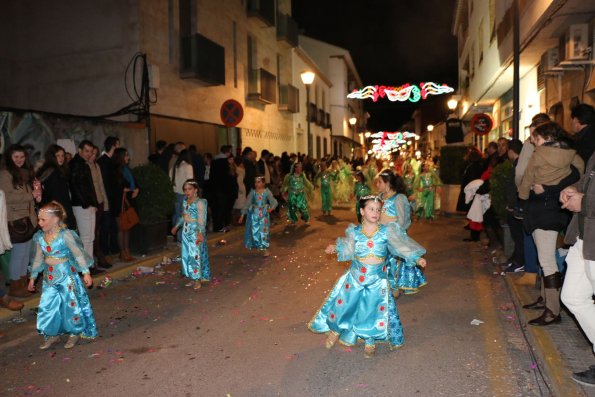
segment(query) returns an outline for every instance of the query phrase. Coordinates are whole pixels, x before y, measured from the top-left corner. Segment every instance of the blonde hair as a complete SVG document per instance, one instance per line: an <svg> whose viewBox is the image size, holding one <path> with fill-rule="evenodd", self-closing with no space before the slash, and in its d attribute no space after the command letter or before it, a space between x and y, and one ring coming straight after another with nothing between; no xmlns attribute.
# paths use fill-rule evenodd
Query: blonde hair
<svg viewBox="0 0 595 397"><path fill-rule="evenodd" d="M66 212L63 206L58 202L54 200L44 205L40 208L39 212L43 212L51 214L58 217L60 221L61 225L64 224L65 220L66 220L67 216Z"/></svg>

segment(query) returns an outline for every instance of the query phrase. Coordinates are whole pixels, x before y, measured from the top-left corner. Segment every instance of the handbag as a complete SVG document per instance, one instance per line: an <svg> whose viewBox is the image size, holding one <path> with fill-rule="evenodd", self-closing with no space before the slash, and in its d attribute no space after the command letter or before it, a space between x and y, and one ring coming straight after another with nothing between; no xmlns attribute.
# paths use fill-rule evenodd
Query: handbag
<svg viewBox="0 0 595 397"><path fill-rule="evenodd" d="M10 237L11 243L24 243L30 240L35 232L36 228L32 223L28 216L12 221L8 221L8 229Z"/></svg>
<svg viewBox="0 0 595 397"><path fill-rule="evenodd" d="M137 213L134 208L127 203L125 192L122 199L122 210L120 216L120 229L123 231L127 231L131 229L139 223L139 218Z"/></svg>

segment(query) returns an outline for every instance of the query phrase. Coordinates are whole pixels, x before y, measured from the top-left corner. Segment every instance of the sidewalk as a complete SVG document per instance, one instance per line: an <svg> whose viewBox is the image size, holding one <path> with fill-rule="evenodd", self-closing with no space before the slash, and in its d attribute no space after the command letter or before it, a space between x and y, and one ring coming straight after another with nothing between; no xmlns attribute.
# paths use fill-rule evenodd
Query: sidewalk
<svg viewBox="0 0 595 397"><path fill-rule="evenodd" d="M514 280L521 276L509 273L504 277L516 307L518 316L525 328L525 332L534 351L552 386L552 391L556 397L584 396L595 397L595 387L583 386L571 379L572 373L586 370L590 366L595 364L595 357L590 343L582 333L579 326L569 312L563 309L562 314L562 323L543 327L529 326L526 322L540 315L539 311L521 309L523 304L534 302L539 297L539 291L533 287L515 285Z"/></svg>
<svg viewBox="0 0 595 397"><path fill-rule="evenodd" d="M122 262L118 261L113 263L113 267L106 271L93 277L94 285L95 290L108 274L114 280L120 280L128 278L138 267L153 267L162 262L163 257L174 257L180 255L180 247L168 238L168 244L164 249L155 251L147 255L138 258L133 262ZM0 322L4 322L21 316L21 313L25 313L32 309L37 308L41 294L38 292L27 298L18 300L24 303L24 308L20 311L0 310ZM229 240L241 238L244 231L244 226L235 226L227 233L221 233L213 232L208 234L209 250L216 250L220 247L214 245L220 240Z"/></svg>

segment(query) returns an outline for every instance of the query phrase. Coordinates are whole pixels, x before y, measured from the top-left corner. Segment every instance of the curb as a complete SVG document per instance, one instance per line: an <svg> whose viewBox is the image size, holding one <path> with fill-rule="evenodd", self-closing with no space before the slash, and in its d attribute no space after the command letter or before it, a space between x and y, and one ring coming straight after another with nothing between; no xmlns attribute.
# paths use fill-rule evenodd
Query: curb
<svg viewBox="0 0 595 397"><path fill-rule="evenodd" d="M531 346L541 364L544 369L550 384L553 395L563 397L585 397L586 395L584 391L580 385L573 381L571 377L572 373L563 360L560 352L546 330L540 327L525 325L524 332L528 338ZM514 278L506 276L506 284L508 288L515 305L517 315L523 324L528 322L525 309L522 309L522 304L533 301L533 299L528 292L528 289L514 284Z"/></svg>
<svg viewBox="0 0 595 397"><path fill-rule="evenodd" d="M116 265L111 269L93 277L94 289L97 287L107 274L114 280L120 280L128 277L138 266L154 266L158 263L160 263L163 256L174 256L179 255L180 248L176 246L169 247L131 263L124 263L120 265ZM30 310L38 307L41 294L37 293L26 299L17 299L24 304L24 308L19 311L0 310L0 321L6 321L16 317L21 316ZM226 239L233 238L244 232L244 226L238 226L233 228L230 232L223 234L216 233L216 239L211 233L211 239L217 241L226 238ZM218 249L224 246L216 247L209 246L209 251ZM211 244L213 241L209 241Z"/></svg>

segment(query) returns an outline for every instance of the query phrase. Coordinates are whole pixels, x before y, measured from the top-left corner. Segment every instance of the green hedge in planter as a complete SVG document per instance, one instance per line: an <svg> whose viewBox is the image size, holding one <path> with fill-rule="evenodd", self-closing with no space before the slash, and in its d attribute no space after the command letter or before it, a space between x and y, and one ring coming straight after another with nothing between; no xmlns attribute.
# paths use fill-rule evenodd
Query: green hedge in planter
<svg viewBox="0 0 595 397"><path fill-rule="evenodd" d="M175 200L172 184L168 176L158 167L153 164L148 164L135 167L132 171L136 182L140 190L139 194L135 200L135 204L141 223L152 223L169 219L174 210Z"/></svg>
<svg viewBox="0 0 595 397"><path fill-rule="evenodd" d="M462 177L465 167L465 162L464 158L468 152L468 146L452 145L442 146L440 153L440 178L444 184L457 185L461 185Z"/></svg>
<svg viewBox="0 0 595 397"><path fill-rule="evenodd" d="M490 179L490 191L491 207L502 224L506 223L507 218L506 205L506 189L508 184L511 183L511 175L513 164L508 160L507 160L493 168Z"/></svg>

